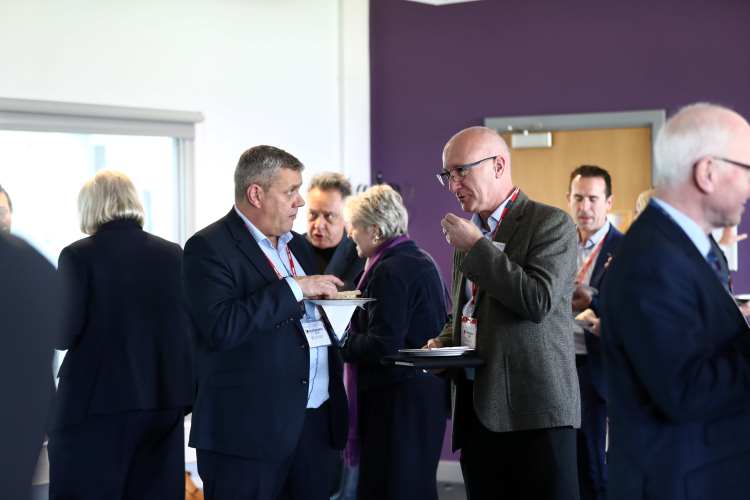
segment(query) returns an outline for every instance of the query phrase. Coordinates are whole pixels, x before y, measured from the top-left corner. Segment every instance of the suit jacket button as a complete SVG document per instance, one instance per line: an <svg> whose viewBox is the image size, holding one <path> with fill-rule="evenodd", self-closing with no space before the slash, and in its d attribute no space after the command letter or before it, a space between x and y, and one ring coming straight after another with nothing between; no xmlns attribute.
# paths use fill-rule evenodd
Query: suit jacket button
<svg viewBox="0 0 750 500"><path fill-rule="evenodd" d="M306 379L302 379L301 382L302 385L306 385L308 384L308 380Z"/></svg>
<svg viewBox="0 0 750 500"><path fill-rule="evenodd" d="M304 350L307 346L306 344L302 344L301 343L300 348Z"/></svg>

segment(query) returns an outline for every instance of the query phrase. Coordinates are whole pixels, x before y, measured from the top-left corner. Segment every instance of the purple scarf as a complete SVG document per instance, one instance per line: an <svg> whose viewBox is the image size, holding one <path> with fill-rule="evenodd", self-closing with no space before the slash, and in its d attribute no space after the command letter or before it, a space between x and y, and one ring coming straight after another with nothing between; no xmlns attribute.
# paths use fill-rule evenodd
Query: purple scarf
<svg viewBox="0 0 750 500"><path fill-rule="evenodd" d="M358 408L357 385L357 372L353 363L344 363L344 382L348 399L348 412L349 428L346 447L344 451L344 461L348 466L353 467L359 465L360 455L360 448L358 434ZM363 291L367 282L370 272L386 251L410 240L407 236L403 235L391 239L381 244L371 257L367 259L364 272L361 277L357 285L357 289ZM350 330L350 335L356 333Z"/></svg>

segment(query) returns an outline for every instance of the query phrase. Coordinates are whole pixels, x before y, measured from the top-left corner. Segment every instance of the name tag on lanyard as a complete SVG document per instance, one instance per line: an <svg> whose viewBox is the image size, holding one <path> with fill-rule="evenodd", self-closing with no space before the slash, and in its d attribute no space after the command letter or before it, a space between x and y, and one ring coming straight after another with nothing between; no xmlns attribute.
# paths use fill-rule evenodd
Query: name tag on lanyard
<svg viewBox="0 0 750 500"><path fill-rule="evenodd" d="M322 320L304 320L301 322L309 348L312 348L327 346L331 345L331 340L325 325Z"/></svg>
<svg viewBox="0 0 750 500"><path fill-rule="evenodd" d="M463 309L461 319L461 345L474 349L476 347L477 319L473 317L475 310L475 301L476 297L473 295L471 299L466 303Z"/></svg>

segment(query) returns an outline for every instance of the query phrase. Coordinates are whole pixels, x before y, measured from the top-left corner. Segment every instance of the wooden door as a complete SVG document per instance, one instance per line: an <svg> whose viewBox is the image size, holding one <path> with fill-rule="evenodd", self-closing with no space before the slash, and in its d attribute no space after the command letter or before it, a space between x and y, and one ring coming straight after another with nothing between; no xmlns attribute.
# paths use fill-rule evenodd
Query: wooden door
<svg viewBox="0 0 750 500"><path fill-rule="evenodd" d="M621 230L626 230L633 218L635 200L639 193L651 186L651 131L649 127L637 128L572 130L552 132L552 148L526 149L511 149L512 176L515 183L533 199L568 211L567 195L570 172L582 164L598 165L611 173L613 189L613 208L609 219ZM502 134L510 146L510 134Z"/></svg>

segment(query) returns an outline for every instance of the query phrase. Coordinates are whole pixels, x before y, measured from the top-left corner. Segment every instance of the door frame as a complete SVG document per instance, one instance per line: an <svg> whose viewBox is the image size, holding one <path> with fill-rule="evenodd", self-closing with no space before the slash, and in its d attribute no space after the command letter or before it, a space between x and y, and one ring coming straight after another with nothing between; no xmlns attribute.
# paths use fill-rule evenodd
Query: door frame
<svg viewBox="0 0 750 500"><path fill-rule="evenodd" d="M630 128L649 127L651 131L652 157L652 168L653 166L653 146L655 142L657 133L666 121L666 111L662 109L619 112L576 113L569 114L486 117L483 122L486 127L494 129L501 133L509 133L526 131L533 132L568 130L621 128ZM652 169L652 184L653 182L653 167Z"/></svg>

